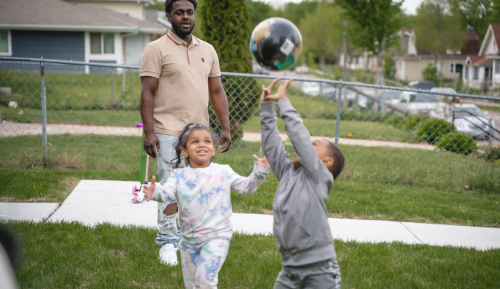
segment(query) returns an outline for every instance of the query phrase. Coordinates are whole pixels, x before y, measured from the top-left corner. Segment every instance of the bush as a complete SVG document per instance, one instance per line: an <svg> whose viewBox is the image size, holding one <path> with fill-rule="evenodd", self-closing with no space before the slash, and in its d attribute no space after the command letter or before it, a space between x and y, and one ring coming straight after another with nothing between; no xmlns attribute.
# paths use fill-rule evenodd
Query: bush
<svg viewBox="0 0 500 289"><path fill-rule="evenodd" d="M418 124L428 119L428 116L426 115L415 115L408 117L404 123L401 126L402 129L405 129L409 131L413 130Z"/></svg>
<svg viewBox="0 0 500 289"><path fill-rule="evenodd" d="M498 160L500 160L500 146L491 146L493 147L489 147L484 150L485 151L484 154L480 155L480 157L490 162L494 162Z"/></svg>
<svg viewBox="0 0 500 289"><path fill-rule="evenodd" d="M235 78L223 77L221 80L228 99L230 130L233 142L243 137L243 126L248 119L253 116L256 108L260 100L260 90L257 88L255 79L247 78ZM210 125L216 133L220 134L222 131L219 122L212 105L209 105L209 111Z"/></svg>
<svg viewBox="0 0 500 289"><path fill-rule="evenodd" d="M384 122L395 127L399 129L403 127L404 123L406 122L406 118L405 118L401 116L392 115L384 120Z"/></svg>
<svg viewBox="0 0 500 289"><path fill-rule="evenodd" d="M433 63L429 63L423 71L422 69L422 76L425 81L432 81L439 87L441 82L437 68Z"/></svg>
<svg viewBox="0 0 500 289"><path fill-rule="evenodd" d="M245 0L205 0L201 8L202 23L201 29L206 41L214 47L219 57L220 70L226 72L252 73L252 62L250 52L248 48L248 41L250 34L249 14ZM252 114L259 101L259 97L257 83L254 79L242 79L222 78L222 82L228 98L230 123L233 142L239 139L243 136L242 128L244 124ZM220 128L218 120L211 105L209 111L212 126L216 132L220 132Z"/></svg>
<svg viewBox="0 0 500 289"><path fill-rule="evenodd" d="M440 137L444 135L455 131L453 124L444 120L440 119L428 119L421 122L416 126L415 130L419 140L429 142L431 145L438 141Z"/></svg>
<svg viewBox="0 0 500 289"><path fill-rule="evenodd" d="M469 136L459 132L451 132L442 136L436 144L438 148L457 153L461 154L468 155L472 153L477 150L477 145L473 138Z"/></svg>

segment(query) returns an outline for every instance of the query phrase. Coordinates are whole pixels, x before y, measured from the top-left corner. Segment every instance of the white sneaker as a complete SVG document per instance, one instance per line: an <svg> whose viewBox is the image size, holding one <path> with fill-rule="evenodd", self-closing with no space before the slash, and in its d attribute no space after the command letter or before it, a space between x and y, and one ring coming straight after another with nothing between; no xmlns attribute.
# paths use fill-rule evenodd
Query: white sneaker
<svg viewBox="0 0 500 289"><path fill-rule="evenodd" d="M167 244L163 246L162 246L159 252L159 258L161 263L170 266L174 266L178 265L177 254L177 248L172 244Z"/></svg>

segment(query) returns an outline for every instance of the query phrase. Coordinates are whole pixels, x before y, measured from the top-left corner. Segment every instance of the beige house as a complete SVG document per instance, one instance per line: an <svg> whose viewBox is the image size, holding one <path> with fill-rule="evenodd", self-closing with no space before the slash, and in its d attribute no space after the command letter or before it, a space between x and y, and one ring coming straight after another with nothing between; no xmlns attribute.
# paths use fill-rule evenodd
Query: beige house
<svg viewBox="0 0 500 289"><path fill-rule="evenodd" d="M488 28L485 38L477 54L468 55L465 62L465 70L463 74L463 78L464 84L472 88L478 89L493 88L499 88L500 86L500 24L496 23L492 23Z"/></svg>
<svg viewBox="0 0 500 289"><path fill-rule="evenodd" d="M415 32L411 29L405 29L405 37L407 41L406 52L408 53L401 56L395 57L396 67L396 78L401 80L408 81L422 80L422 70L430 63L434 64L435 58L433 54L429 51L420 50L415 47ZM463 69L464 62L469 54L476 54L479 50L479 38L476 32L468 29L465 33L466 43L464 49L457 52L449 51L445 54L440 54L438 57L438 61L437 66L439 73L442 78L453 79L458 80Z"/></svg>
<svg viewBox="0 0 500 289"><path fill-rule="evenodd" d="M170 27L170 24L161 18L164 13L154 10L146 10L145 6L154 4L154 0L63 0L79 7L94 7L105 8L136 19L147 21L160 27L160 26L165 28ZM138 32L127 33L121 34L123 57L123 63L134 65L138 65L145 45L151 41L160 37L165 33L142 33Z"/></svg>
<svg viewBox="0 0 500 289"><path fill-rule="evenodd" d="M93 7L98 6L106 8L141 20L146 20L146 10L144 7L145 5L154 4L154 0L64 0L79 6L86 7L91 6Z"/></svg>

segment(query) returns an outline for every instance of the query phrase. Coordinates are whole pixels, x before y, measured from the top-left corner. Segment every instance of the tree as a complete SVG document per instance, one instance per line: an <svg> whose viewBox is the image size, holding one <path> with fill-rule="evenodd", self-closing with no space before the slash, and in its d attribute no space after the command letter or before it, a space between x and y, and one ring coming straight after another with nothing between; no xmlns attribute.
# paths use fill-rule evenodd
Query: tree
<svg viewBox="0 0 500 289"><path fill-rule="evenodd" d="M447 50L454 51L460 51L464 46L464 28L461 24L459 16L450 12L450 8L445 0L425 0L417 9L416 25L415 29L416 45L418 49L431 51L434 56L434 65L437 66L440 54L445 54Z"/></svg>
<svg viewBox="0 0 500 289"><path fill-rule="evenodd" d="M480 39L484 39L487 30L490 23L498 23L500 14L500 0L448 0L448 4L450 5L451 11L455 14L461 15L462 17L463 24L469 25L473 27L478 34Z"/></svg>
<svg viewBox="0 0 500 289"><path fill-rule="evenodd" d="M339 7L329 3L323 2L317 6L315 11L306 15L306 17L301 20L299 25L303 40L304 45L306 49L316 52L320 57L320 65L324 70L325 60L326 56L336 56L342 48L342 23L341 10Z"/></svg>
<svg viewBox="0 0 500 289"><path fill-rule="evenodd" d="M350 27L349 31L357 31L354 33L349 33L348 37L350 41L356 46L366 50L376 55L376 63L377 67L376 78L376 84L380 83L381 68L380 65L383 52L387 49L400 42L397 33L403 24L401 7L402 2L394 2L391 0L337 0L336 3L344 9L346 15L350 21L349 23Z"/></svg>
<svg viewBox="0 0 500 289"><path fill-rule="evenodd" d="M306 17L307 14L311 14L315 12L321 0L306 0L299 3L288 3L284 5L282 9L277 9L274 13L277 17L281 17L287 19L296 25L299 26L301 20Z"/></svg>
<svg viewBox="0 0 500 289"><path fill-rule="evenodd" d="M273 16L274 9L273 8L270 4L262 2L250 0L246 0L246 3L248 8L250 19L250 34L256 26L261 22L264 20Z"/></svg>
<svg viewBox="0 0 500 289"><path fill-rule="evenodd" d="M202 32L204 36L204 40L213 45L219 57L221 71L230 72L248 73L252 72L252 62L249 47L250 30L249 25L249 15L245 0L204 0L204 4L201 8L202 27ZM222 78L222 82L228 98L231 133L234 140L240 139L243 135L242 129L244 124L252 115L259 101L259 91L255 80L250 78ZM220 131L220 127L215 121L217 118L212 108L209 111L210 115L211 125L216 131Z"/></svg>

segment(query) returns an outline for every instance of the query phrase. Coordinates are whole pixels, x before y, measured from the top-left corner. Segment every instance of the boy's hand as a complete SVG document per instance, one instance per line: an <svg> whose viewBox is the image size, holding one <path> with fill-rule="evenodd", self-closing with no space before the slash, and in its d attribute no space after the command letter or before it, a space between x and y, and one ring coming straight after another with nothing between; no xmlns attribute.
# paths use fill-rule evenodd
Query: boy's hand
<svg viewBox="0 0 500 289"><path fill-rule="evenodd" d="M253 156L255 160L256 161L263 164L263 165L267 165L265 166L270 167L270 163L268 161L266 157L260 158L259 158L254 154Z"/></svg>
<svg viewBox="0 0 500 289"><path fill-rule="evenodd" d="M280 78L276 78L278 79L274 79L268 87L266 89L265 85L262 85L262 91L261 98L261 102L266 102L273 101L268 99L267 100L267 96L271 95L273 91L273 89L276 83L282 79Z"/></svg>
<svg viewBox="0 0 500 289"><path fill-rule="evenodd" d="M280 85L276 94L266 96L266 100L271 100L278 101L287 97L287 92L286 94L287 89L290 85L293 80L294 79L287 79L284 84Z"/></svg>
<svg viewBox="0 0 500 289"><path fill-rule="evenodd" d="M155 190L155 176L153 176L150 184L148 185L144 185L143 192L145 193L145 197L148 202L149 202L153 195Z"/></svg>

